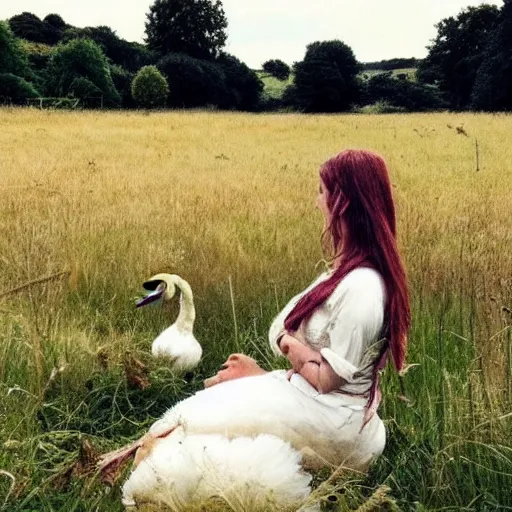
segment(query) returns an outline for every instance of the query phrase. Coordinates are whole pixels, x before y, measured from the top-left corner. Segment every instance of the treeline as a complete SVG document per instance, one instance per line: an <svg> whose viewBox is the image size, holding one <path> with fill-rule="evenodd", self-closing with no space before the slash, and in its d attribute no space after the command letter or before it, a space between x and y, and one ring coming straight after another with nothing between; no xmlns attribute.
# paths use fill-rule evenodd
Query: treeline
<svg viewBox="0 0 512 512"><path fill-rule="evenodd" d="M30 13L22 13L0 24L0 101L25 104L28 98L44 97L57 98L59 103L74 102L86 106L103 106L119 108L150 107L176 107L181 108L208 107L254 111L286 109L307 112L332 112L355 111L367 105L375 111L423 111L444 109L465 110L512 110L512 0L507 0L502 8L488 5L467 8L457 16L444 19L436 25L437 34L425 59L394 59L363 64L358 62L351 48L339 40L315 42L307 46L304 59L291 67L277 58L263 64L263 71L283 81L293 79L280 98L266 96L262 82L256 73L235 57L224 52L228 24L220 0L155 0L147 15L145 44L129 42L119 37L111 28L105 26L80 28L69 25L56 13L41 19ZM396 76L390 69L417 68L416 78L403 74ZM384 71L378 74L362 73L370 70Z"/></svg>
<svg viewBox="0 0 512 512"><path fill-rule="evenodd" d="M57 14L50 14L43 19L26 12L0 23L0 99L7 98L13 103L26 104L26 99L33 97L69 98L81 100L85 105L129 108L139 106L164 106L184 108L212 106L224 109L255 110L259 107L263 85L256 73L235 57L223 51L227 36L226 32L227 24L221 3L208 0L156 0L147 16L146 29L146 44L132 43L121 38L108 26L78 28L70 25ZM138 73L142 73L144 80L139 80L138 94L133 95ZM162 99L162 77L169 93ZM141 92L140 84L145 84L145 90Z"/></svg>
<svg viewBox="0 0 512 512"><path fill-rule="evenodd" d="M392 59L378 61L363 63L362 67L364 71L369 70L377 70L390 71L398 69L416 68L421 61L420 59L414 58L396 58Z"/></svg>

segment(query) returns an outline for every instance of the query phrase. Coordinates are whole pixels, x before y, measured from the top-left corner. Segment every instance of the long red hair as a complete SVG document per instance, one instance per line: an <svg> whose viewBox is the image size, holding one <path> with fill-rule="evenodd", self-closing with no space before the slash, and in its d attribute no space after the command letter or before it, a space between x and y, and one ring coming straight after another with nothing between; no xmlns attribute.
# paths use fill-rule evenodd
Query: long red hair
<svg viewBox="0 0 512 512"><path fill-rule="evenodd" d="M330 240L337 265L332 275L309 292L300 300L285 320L285 329L292 332L297 330L302 322L310 317L315 309L329 297L342 279L351 271L359 267L370 267L379 272L384 281L387 294L384 323L386 327L385 335L388 341L395 368L399 371L404 367L410 323L410 306L405 273L396 242L396 224L395 211L388 171L384 160L377 154L364 150L346 150L324 163L320 170L320 177L327 192L327 204L330 214L330 222L324 233Z"/></svg>

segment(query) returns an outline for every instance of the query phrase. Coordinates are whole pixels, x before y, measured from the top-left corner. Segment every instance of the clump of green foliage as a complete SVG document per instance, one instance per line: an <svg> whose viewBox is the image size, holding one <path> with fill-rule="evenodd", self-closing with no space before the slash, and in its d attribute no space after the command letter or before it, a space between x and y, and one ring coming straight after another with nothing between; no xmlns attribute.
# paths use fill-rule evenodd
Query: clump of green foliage
<svg viewBox="0 0 512 512"><path fill-rule="evenodd" d="M156 108L165 106L169 92L169 87L166 79L160 72L156 66L144 66L136 75L132 83L131 89L134 100L141 106L145 108Z"/></svg>

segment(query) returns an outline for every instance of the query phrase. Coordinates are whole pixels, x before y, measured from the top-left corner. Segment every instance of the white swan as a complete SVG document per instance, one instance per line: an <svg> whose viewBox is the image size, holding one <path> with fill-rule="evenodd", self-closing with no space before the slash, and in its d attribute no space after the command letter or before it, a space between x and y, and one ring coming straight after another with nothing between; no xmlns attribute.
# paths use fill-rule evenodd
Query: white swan
<svg viewBox="0 0 512 512"><path fill-rule="evenodd" d="M139 507L150 502L165 510L181 511L191 506L197 506L207 499L220 496L236 511L299 510L310 493L311 476L305 470L325 465L340 466L365 471L373 458L382 452L385 436L383 422L374 418L360 431L364 401L350 401L345 408L324 406L312 398L302 378L294 383L287 380L284 370L259 375L224 382L203 390L175 405L153 424L146 435L128 448L122 449L103 460L103 470L113 470L137 450L134 468L122 489L123 503L128 507Z"/></svg>
<svg viewBox="0 0 512 512"><path fill-rule="evenodd" d="M159 357L164 357L170 360L173 368L179 371L188 371L197 366L202 356L202 347L194 336L193 329L195 318L195 310L192 291L190 285L183 279L176 275L162 273L154 276L144 283L142 287L151 292L137 303L137 308L158 300L170 300L176 295L176 288L180 289L180 310L177 320L170 326L160 333L152 343L152 355Z"/></svg>

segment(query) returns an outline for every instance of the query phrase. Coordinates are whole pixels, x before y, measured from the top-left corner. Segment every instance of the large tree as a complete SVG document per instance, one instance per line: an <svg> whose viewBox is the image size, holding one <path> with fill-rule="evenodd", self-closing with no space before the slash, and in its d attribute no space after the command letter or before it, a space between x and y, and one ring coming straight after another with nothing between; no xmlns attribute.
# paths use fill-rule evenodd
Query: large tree
<svg viewBox="0 0 512 512"><path fill-rule="evenodd" d="M18 39L15 38L7 22L0 21L0 97L9 98L16 103L24 103L26 98L38 96L40 94L31 83L25 81L25 78L31 79L35 78L29 66L26 54Z"/></svg>
<svg viewBox="0 0 512 512"><path fill-rule="evenodd" d="M446 97L452 107L456 109L464 109L469 106L477 72L483 60L486 47L490 36L496 28L500 19L500 10L495 6L485 4L477 7L469 7L461 12L458 16L444 19L436 25L438 31L437 35L429 49L428 55L420 64L417 75L419 81L437 84Z"/></svg>
<svg viewBox="0 0 512 512"><path fill-rule="evenodd" d="M137 71L143 66L153 64L157 62L158 56L142 44L129 42L119 37L114 30L107 26L98 26L81 28L71 27L64 32L62 40L65 42L80 38L93 40L100 46L105 54L110 60L114 64L121 66L133 72Z"/></svg>
<svg viewBox="0 0 512 512"><path fill-rule="evenodd" d="M101 49L94 41L85 39L76 39L64 44L60 44L51 55L47 70L47 85L50 93L57 96L65 96L73 92L78 80L81 85L85 79L101 91L107 104L117 105L121 102L121 98L113 83L108 61Z"/></svg>
<svg viewBox="0 0 512 512"><path fill-rule="evenodd" d="M23 48L18 39L17 40L7 22L0 21L0 73L11 73L18 76L27 77L30 75L30 71L27 56Z"/></svg>
<svg viewBox="0 0 512 512"><path fill-rule="evenodd" d="M252 111L258 109L264 87L263 82L259 79L256 73L234 56L223 52L222 51L216 63L224 73L226 78L226 85L228 89L229 97L229 108L234 108L238 110Z"/></svg>
<svg viewBox="0 0 512 512"><path fill-rule="evenodd" d="M357 77L360 67L351 48L339 40L316 42L307 46L306 54L303 61L295 64L294 68L295 76L294 85L287 89L286 101L307 112L338 112L347 110L358 100L359 88L357 81Z"/></svg>
<svg viewBox="0 0 512 512"><path fill-rule="evenodd" d="M199 59L206 59L215 58L225 44L227 37L227 21L220 0L156 0L147 15L146 30L146 41L149 47L164 54L169 53L183 53Z"/></svg>
<svg viewBox="0 0 512 512"><path fill-rule="evenodd" d="M31 12L24 12L20 14L13 16L9 21L11 28L16 36L30 41L48 44L55 44L59 41L63 27L58 27L53 23L55 19L50 18L50 24L42 20Z"/></svg>
<svg viewBox="0 0 512 512"><path fill-rule="evenodd" d="M512 0L505 0L505 4L502 10L502 18L499 26L491 37L490 42L486 50L482 64L479 68L472 95L472 105L474 109L491 111L504 110L512 110Z"/></svg>

